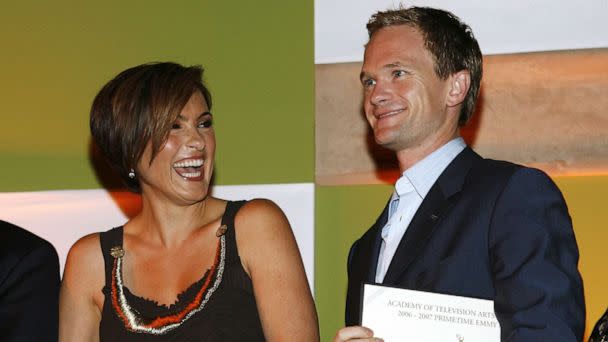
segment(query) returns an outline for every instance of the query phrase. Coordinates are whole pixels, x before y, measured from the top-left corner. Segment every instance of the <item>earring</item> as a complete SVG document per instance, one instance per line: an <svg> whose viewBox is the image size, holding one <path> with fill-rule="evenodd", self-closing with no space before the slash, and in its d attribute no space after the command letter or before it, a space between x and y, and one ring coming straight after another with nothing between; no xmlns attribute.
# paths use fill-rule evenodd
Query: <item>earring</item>
<svg viewBox="0 0 608 342"><path fill-rule="evenodd" d="M128 173L128 177L132 179L136 178L135 177L135 174L134 169L130 169L130 172Z"/></svg>

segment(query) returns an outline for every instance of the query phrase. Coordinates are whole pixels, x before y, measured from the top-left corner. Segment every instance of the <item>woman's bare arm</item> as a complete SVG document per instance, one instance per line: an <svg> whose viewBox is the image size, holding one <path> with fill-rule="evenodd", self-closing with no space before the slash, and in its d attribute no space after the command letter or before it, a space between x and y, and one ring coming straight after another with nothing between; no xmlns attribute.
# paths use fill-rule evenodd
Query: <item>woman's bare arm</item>
<svg viewBox="0 0 608 342"><path fill-rule="evenodd" d="M254 200L247 203L238 213L235 220L237 243L244 268L249 274L252 280L257 304L265 336L268 341L319 341L319 334L317 317L314 304L308 284L300 254L288 220L278 206L269 200Z"/></svg>
<svg viewBox="0 0 608 342"><path fill-rule="evenodd" d="M67 258L60 292L59 319L59 342L99 341L99 325L101 314L101 308L103 304L103 295L101 291L104 285L105 279L103 258L100 247L99 234L92 234L82 238L71 247Z"/></svg>

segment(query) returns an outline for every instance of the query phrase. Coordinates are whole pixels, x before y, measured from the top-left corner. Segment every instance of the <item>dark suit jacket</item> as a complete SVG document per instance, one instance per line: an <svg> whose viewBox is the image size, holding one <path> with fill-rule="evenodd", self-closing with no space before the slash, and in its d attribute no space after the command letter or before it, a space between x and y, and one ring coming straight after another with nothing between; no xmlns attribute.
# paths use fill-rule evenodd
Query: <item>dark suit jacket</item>
<svg viewBox="0 0 608 342"><path fill-rule="evenodd" d="M577 268L578 250L566 204L560 192L550 178L540 171L505 162L483 159L469 148L465 148L447 167L427 194L398 246L382 284L411 289L494 300L495 312L501 324L501 341L581 341L583 337L585 313L582 282ZM346 308L346 325L360 325L360 292L362 282L374 282L381 240L380 233L387 220L388 205L375 223L351 248L348 260L348 288Z"/></svg>
<svg viewBox="0 0 608 342"><path fill-rule="evenodd" d="M0 221L0 341L58 341L58 301L60 280L59 279L59 266L57 253L51 244L31 233L7 222Z"/></svg>

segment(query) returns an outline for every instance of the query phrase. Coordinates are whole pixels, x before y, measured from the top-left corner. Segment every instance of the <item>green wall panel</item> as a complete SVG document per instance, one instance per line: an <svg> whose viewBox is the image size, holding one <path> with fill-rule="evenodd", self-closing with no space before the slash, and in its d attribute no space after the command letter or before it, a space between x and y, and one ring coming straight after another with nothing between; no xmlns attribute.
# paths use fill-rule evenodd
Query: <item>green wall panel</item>
<svg viewBox="0 0 608 342"><path fill-rule="evenodd" d="M366 231L374 222L390 195L393 187L386 185L372 185L368 186L317 186L315 190L315 283L315 296L321 331L321 341L330 341L339 327L344 326L344 309L346 294L346 267L348 251L352 243Z"/></svg>
<svg viewBox="0 0 608 342"><path fill-rule="evenodd" d="M58 154L54 155L43 153L38 154L27 151L19 154L7 153L3 153L1 156L2 169L0 183L0 192L19 191L37 191L47 189L57 189L59 184L61 184L61 189L80 189L87 185L95 186L98 181L96 177L91 171L90 162L87 156L83 154Z"/></svg>
<svg viewBox="0 0 608 342"><path fill-rule="evenodd" d="M380 213L392 190L392 185L369 185L367 186L316 186L315 291L321 327L322 341L328 341L344 323L344 305L346 293L346 260L350 245L368 229ZM605 275L605 262L608 258L605 245L608 240L606 197L608 193L608 176L597 176L593 177L558 177L556 182L565 196L573 222L580 253L579 269L583 277L587 307L587 329L590 329L604 311L608 302L608 280Z"/></svg>
<svg viewBox="0 0 608 342"><path fill-rule="evenodd" d="M186 64L201 64L207 69L205 77L214 97L214 111L218 142L216 184L307 182L314 180L314 106L313 1L291 2L266 0L253 2L188 1L174 2L114 1L96 2L56 1L13 2L4 4L0 16L0 40L3 52L0 56L0 94L2 122L0 134L1 191L10 191L100 187L100 182L88 164L89 148L88 111L93 98L102 85L122 69L145 62L170 60Z"/></svg>

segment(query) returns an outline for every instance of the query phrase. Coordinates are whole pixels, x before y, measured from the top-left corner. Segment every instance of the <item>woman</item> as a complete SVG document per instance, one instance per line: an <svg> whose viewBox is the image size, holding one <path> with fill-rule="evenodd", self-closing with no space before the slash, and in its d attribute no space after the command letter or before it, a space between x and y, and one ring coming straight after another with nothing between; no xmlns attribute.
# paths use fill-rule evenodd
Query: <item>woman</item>
<svg viewBox="0 0 608 342"><path fill-rule="evenodd" d="M93 138L130 188L142 194L142 211L122 226L103 233L86 236L74 244L67 258L60 299L60 341L315 341L319 339L316 313L297 246L287 220L281 210L270 201L229 202L209 196L209 188L213 170L215 139L212 121L210 93L202 82L202 69L170 63L154 63L141 65L124 71L104 86L93 102L90 121Z"/></svg>
<svg viewBox="0 0 608 342"><path fill-rule="evenodd" d="M608 342L608 307L607 309L600 319L596 323L594 328L589 339L589 342Z"/></svg>

